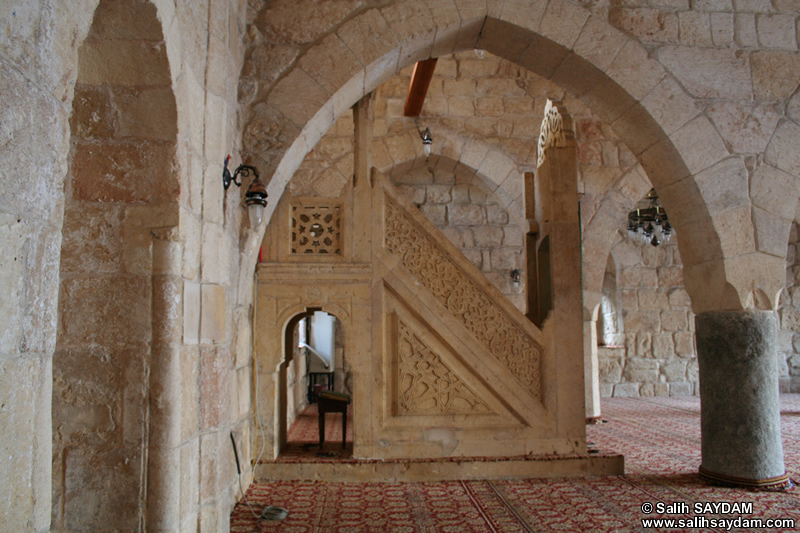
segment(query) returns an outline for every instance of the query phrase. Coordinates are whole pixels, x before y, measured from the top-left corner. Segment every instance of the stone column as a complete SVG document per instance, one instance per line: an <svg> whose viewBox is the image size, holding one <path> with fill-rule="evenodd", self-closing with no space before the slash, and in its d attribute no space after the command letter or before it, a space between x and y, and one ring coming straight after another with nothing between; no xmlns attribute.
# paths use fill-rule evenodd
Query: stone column
<svg viewBox="0 0 800 533"><path fill-rule="evenodd" d="M776 323L775 313L771 311L715 311L698 314L695 319L701 390L702 463L699 473L707 479L731 485L764 486L785 484L788 479L784 465L780 428L780 413L777 364L775 351Z"/></svg>
<svg viewBox="0 0 800 533"><path fill-rule="evenodd" d="M599 361L597 341L597 327L596 320L584 320L584 371L585 393L585 413L587 422L591 421L594 422L599 420L601 416L600 401L599 368Z"/></svg>
<svg viewBox="0 0 800 533"><path fill-rule="evenodd" d="M176 239L178 233L177 228L160 228L153 231L152 302L152 349L150 375L150 408L147 480L147 515L146 530L151 531L178 531L180 524L180 463L181 409L180 342L182 319L182 292L181 267L182 247Z"/></svg>

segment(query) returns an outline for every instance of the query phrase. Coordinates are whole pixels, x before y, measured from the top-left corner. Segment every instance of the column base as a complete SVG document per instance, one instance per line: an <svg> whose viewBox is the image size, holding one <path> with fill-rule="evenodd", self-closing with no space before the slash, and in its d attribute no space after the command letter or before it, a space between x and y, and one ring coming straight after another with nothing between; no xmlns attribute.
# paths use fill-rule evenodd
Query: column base
<svg viewBox="0 0 800 533"><path fill-rule="evenodd" d="M788 473L785 473L780 476L762 479L747 479L720 474L709 471L700 466L699 469L699 475L705 480L711 483L727 486L748 488L755 489L765 489L780 490L790 488L792 485Z"/></svg>

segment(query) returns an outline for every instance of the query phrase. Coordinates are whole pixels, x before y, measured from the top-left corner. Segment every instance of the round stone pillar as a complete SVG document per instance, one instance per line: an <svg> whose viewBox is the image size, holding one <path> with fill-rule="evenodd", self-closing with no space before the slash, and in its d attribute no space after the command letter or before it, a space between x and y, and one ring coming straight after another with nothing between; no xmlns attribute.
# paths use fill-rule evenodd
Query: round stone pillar
<svg viewBox="0 0 800 533"><path fill-rule="evenodd" d="M701 406L701 440L702 462L699 473L706 479L725 484L755 487L786 484L788 480L784 464L780 428L780 412L778 382L778 372L775 349L776 323L775 313L770 311L741 311L737 312L708 312L696 315L696 338L700 376Z"/></svg>

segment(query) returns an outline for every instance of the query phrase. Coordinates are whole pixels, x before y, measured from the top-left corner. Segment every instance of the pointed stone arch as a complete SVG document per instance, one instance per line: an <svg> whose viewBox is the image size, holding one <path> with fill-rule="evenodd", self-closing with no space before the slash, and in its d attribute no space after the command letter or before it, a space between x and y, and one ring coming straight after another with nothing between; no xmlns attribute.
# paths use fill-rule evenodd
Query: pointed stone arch
<svg viewBox="0 0 800 533"><path fill-rule="evenodd" d="M180 301L180 285L174 278L175 246L180 182L176 171L177 109L164 39L156 7L152 3L132 0L102 0L96 8L91 28L78 53L78 72L70 122L71 143L65 191L65 216L62 240L58 335L53 362L53 527L61 529L139 529L145 524L156 529L170 523L166 515L179 511L177 480L170 479L172 472L161 468L166 448L174 445L174 429L163 423L176 407L174 391L162 380L179 358L176 301ZM164 386L159 406L153 409L150 402L153 380Z"/></svg>
<svg viewBox="0 0 800 533"><path fill-rule="evenodd" d="M735 253L732 243L722 242L717 231L727 226L721 211L730 211L731 205L715 206L704 199L708 194L694 175L713 166L729 155L718 133L668 71L640 43L582 7L563 0L547 2L508 3L487 8L483 2L439 3L434 8L422 1L365 10L325 31L324 38L282 68L280 74L258 72L257 66L244 64L251 95L257 95L244 113L244 157L271 173L270 198L278 198L304 156L344 111L400 69L419 59L478 47L516 63L552 81L579 98L610 125L638 159L675 220L677 231L690 227L680 245L686 262L688 289L708 295L694 299L697 307L724 305L740 307L740 290L726 282L724 256ZM245 244L242 277L253 270L259 236L253 235ZM710 287L700 281L709 270L720 273L718 285Z"/></svg>

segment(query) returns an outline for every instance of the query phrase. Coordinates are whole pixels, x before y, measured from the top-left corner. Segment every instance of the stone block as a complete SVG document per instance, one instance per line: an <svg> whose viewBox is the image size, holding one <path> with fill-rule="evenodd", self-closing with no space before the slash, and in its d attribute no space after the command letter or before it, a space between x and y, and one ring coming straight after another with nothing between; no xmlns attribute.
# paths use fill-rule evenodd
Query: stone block
<svg viewBox="0 0 800 533"><path fill-rule="evenodd" d="M598 370L601 383L619 383L622 375L622 367L619 361L612 359L600 358Z"/></svg>
<svg viewBox="0 0 800 533"><path fill-rule="evenodd" d="M683 287L684 284L683 279L683 268L679 266L665 266L657 269L658 277L658 286L662 289L671 289L677 287Z"/></svg>
<svg viewBox="0 0 800 533"><path fill-rule="evenodd" d="M731 13L720 13L716 12L710 14L712 42L714 46L721 47L730 47L734 42L734 15Z"/></svg>
<svg viewBox="0 0 800 533"><path fill-rule="evenodd" d="M183 290L183 340L184 344L198 344L200 337L200 311L201 307L200 284L187 281L185 280Z"/></svg>
<svg viewBox="0 0 800 533"><path fill-rule="evenodd" d="M453 208L452 204L449 208L444 205L435 205L428 204L420 206L420 212L430 221L434 224L440 227L444 226L448 223L447 214L447 209Z"/></svg>
<svg viewBox="0 0 800 533"><path fill-rule="evenodd" d="M227 308L226 303L226 292L225 287L217 284L211 284L205 283L201 285L200 334L200 343L218 343L223 342L227 338L226 333Z"/></svg>
<svg viewBox="0 0 800 533"><path fill-rule="evenodd" d="M455 117L475 117L475 109L474 98L470 97L448 97L448 114Z"/></svg>
<svg viewBox="0 0 800 533"><path fill-rule="evenodd" d="M790 330L794 332L800 332L800 309L794 308L785 308L779 311L781 328L785 330Z"/></svg>
<svg viewBox="0 0 800 533"><path fill-rule="evenodd" d="M663 360L664 359L669 359L675 355L673 337L671 333L664 333L662 334L656 334L652 336L652 353L654 358Z"/></svg>
<svg viewBox="0 0 800 533"><path fill-rule="evenodd" d="M628 40L625 34L611 27L599 17L591 16L587 21L573 47L574 52L594 65L601 70L605 70L608 65L616 56L621 48Z"/></svg>
<svg viewBox="0 0 800 533"><path fill-rule="evenodd" d="M486 207L487 223L491 224L502 225L507 224L509 220L508 213L504 209L497 205L489 205ZM473 191L471 189L471 196L475 199L475 195L472 194Z"/></svg>
<svg viewBox="0 0 800 533"><path fill-rule="evenodd" d="M408 200L412 203L418 206L426 202L426 188L422 186L406 185L397 185L398 189L405 197Z"/></svg>
<svg viewBox="0 0 800 533"><path fill-rule="evenodd" d="M661 291L640 290L638 294L639 309L644 310L657 310L666 309L668 301L667 294Z"/></svg>
<svg viewBox="0 0 800 533"><path fill-rule="evenodd" d="M480 270L483 271L483 255L480 249L472 248L474 249L468 249L462 250L466 258L472 263Z"/></svg>
<svg viewBox="0 0 800 533"><path fill-rule="evenodd" d="M476 245L480 247L499 247L503 242L504 231L502 227L481 225L474 228L473 233Z"/></svg>
<svg viewBox="0 0 800 533"><path fill-rule="evenodd" d="M762 165L750 176L750 195L752 199L753 205L785 218L792 218L796 205L792 198L792 194L786 192L796 190L794 179L788 174L769 165ZM791 264L794 260L787 255L787 263ZM790 239L796 242L797 238L790 235ZM790 247L789 252L793 251L794 247Z"/></svg>
<svg viewBox="0 0 800 533"><path fill-rule="evenodd" d="M525 245L525 241L523 233L517 226L507 226L503 228L503 245L517 247L521 249Z"/></svg>
<svg viewBox="0 0 800 533"><path fill-rule="evenodd" d="M641 8L614 7L610 9L608 17L610 23L624 32L631 34L645 42L673 43L678 41L678 34L679 28L677 14L657 9Z"/></svg>
<svg viewBox="0 0 800 533"><path fill-rule="evenodd" d="M200 347L196 346L182 346L181 354L181 439L185 442L197 435L200 427L199 420L200 391L199 387L200 367Z"/></svg>
<svg viewBox="0 0 800 533"><path fill-rule="evenodd" d="M742 56L735 51L722 49L666 46L659 51L659 59L664 66L673 73L680 83L693 95L700 98L724 98L748 100L752 92L753 85L750 78L750 72L747 56Z"/></svg>
<svg viewBox="0 0 800 533"><path fill-rule="evenodd" d="M734 30L735 44L743 48L758 48L758 40L755 14L751 13L743 13L739 12L734 15Z"/></svg>
<svg viewBox="0 0 800 533"><path fill-rule="evenodd" d="M690 396L694 395L694 388L692 383L681 382L669 383L670 396L678 397L679 396Z"/></svg>
<svg viewBox="0 0 800 533"><path fill-rule="evenodd" d="M493 249L491 252L491 264L493 270L498 270L509 271L518 268L520 255L519 250L502 247L502 248Z"/></svg>
<svg viewBox="0 0 800 533"><path fill-rule="evenodd" d="M678 13L680 38L681 42L689 46L710 46L713 44L711 30L711 20L708 13L697 11L686 11Z"/></svg>
<svg viewBox="0 0 800 533"><path fill-rule="evenodd" d="M622 304L623 308L629 310L634 310L638 309L638 298L637 291L633 289L621 289Z"/></svg>
<svg viewBox="0 0 800 533"><path fill-rule="evenodd" d="M753 223L755 230L755 244L758 251L777 256L785 254L788 230L791 224L791 220L780 216L771 211L762 209L757 207L752 208Z"/></svg>
<svg viewBox="0 0 800 533"><path fill-rule="evenodd" d="M182 445L180 450L181 472L180 494L181 508L181 514L185 515L187 510L196 510L199 504L199 489L200 481L199 477L200 449L199 439L191 439L189 442ZM192 525L196 527L196 523Z"/></svg>
<svg viewBox="0 0 800 533"><path fill-rule="evenodd" d="M122 210L119 206L112 204L77 204L70 203L65 210L61 259L61 272L72 274L107 274L120 271L122 254L121 235Z"/></svg>
<svg viewBox="0 0 800 533"><path fill-rule="evenodd" d="M658 381L659 371L659 363L651 359L641 359L629 358L625 363L623 374L623 379L628 383L654 383Z"/></svg>
<svg viewBox="0 0 800 533"><path fill-rule="evenodd" d="M147 203L163 202L178 199L179 185L176 177L164 172L164 167L174 160L175 152L175 144L147 141L138 139L134 142L119 142L112 144L78 143L74 152L72 166L73 182L73 199L94 202Z"/></svg>
<svg viewBox="0 0 800 533"><path fill-rule="evenodd" d="M688 294L685 289L681 288L677 288L669 290L668 294L668 298L670 307L674 309L687 308L691 308L691 300Z"/></svg>
<svg viewBox="0 0 800 533"><path fill-rule="evenodd" d="M552 40L561 45L571 48L574 44L579 36L581 31L589 16L589 10L577 5L569 3L554 3L549 3L541 20L539 28L539 33L543 36Z"/></svg>
<svg viewBox="0 0 800 533"><path fill-rule="evenodd" d="M795 14L758 14L756 17L756 27L758 35L758 40L761 47L767 48L793 50L797 50L796 25L796 18Z"/></svg>
<svg viewBox="0 0 800 533"><path fill-rule="evenodd" d="M622 48L606 70L606 74L615 81L637 101L641 100L663 79L665 72L661 64L649 57L647 50L637 42L629 41Z"/></svg>
<svg viewBox="0 0 800 533"><path fill-rule="evenodd" d="M723 140L711 122L701 114L690 121L670 136L675 146L681 154L689 170L693 173L697 173L715 164L729 155L728 151Z"/></svg>
<svg viewBox="0 0 800 533"><path fill-rule="evenodd" d="M452 204L447 207L447 217L449 225L474 226L479 226L485 223L486 218L484 210L482 206L470 204L462 205L456 204Z"/></svg>
<svg viewBox="0 0 800 533"><path fill-rule="evenodd" d="M735 153L761 153L767 145L780 118L772 105L748 105L740 103L734 104L727 102L717 102L707 106L706 111L714 124L726 142Z"/></svg>
<svg viewBox="0 0 800 533"><path fill-rule="evenodd" d="M116 39L111 47L106 41L97 39L87 39L79 50L79 77L86 85L114 85L131 87L136 86L170 86L171 82L169 75L170 70L165 49L149 42L138 40L124 40Z"/></svg>
<svg viewBox="0 0 800 533"><path fill-rule="evenodd" d="M461 204L470 202L469 189L470 188L469 184L463 183L453 185L452 190L452 201L455 203L461 203Z"/></svg>
<svg viewBox="0 0 800 533"><path fill-rule="evenodd" d="M139 518L139 507L130 503L140 501L140 469L130 465L141 464L142 458L137 450L120 447L112 450L73 451L65 457L65 475L64 513L66 528L72 530L100 530L104 528L119 530L134 530L138 528Z"/></svg>
<svg viewBox="0 0 800 533"><path fill-rule="evenodd" d="M657 310L638 310L634 311L624 310L624 314L623 318L625 326L626 332L655 332L660 330L660 312Z"/></svg>
<svg viewBox="0 0 800 533"><path fill-rule="evenodd" d="M620 383L613 386L613 397L639 397L639 388L641 386L637 383Z"/></svg>
<svg viewBox="0 0 800 533"><path fill-rule="evenodd" d="M200 431L206 431L218 428L223 424L227 422L230 410L230 388L233 376L230 355L227 349L219 347L201 346L200 355L199 390L199 415Z"/></svg>
<svg viewBox="0 0 800 533"><path fill-rule="evenodd" d="M476 80L471 77L463 77L462 73L462 77L457 79L445 79L443 83L443 91L446 96L451 97L455 96L470 97L474 97L476 93Z"/></svg>
<svg viewBox="0 0 800 533"><path fill-rule="evenodd" d="M788 173L796 176L800 174L800 137L800 126L788 121L783 121L776 130L771 141L768 146L764 157L764 161Z"/></svg>
<svg viewBox="0 0 800 533"><path fill-rule="evenodd" d="M427 187L426 204L449 204L452 200L451 191L452 187L448 185L430 185Z"/></svg>
<svg viewBox="0 0 800 533"><path fill-rule="evenodd" d="M480 117L497 117L503 115L504 109L503 98L496 96L488 96L484 97L479 97L476 101L476 114Z"/></svg>
<svg viewBox="0 0 800 533"><path fill-rule="evenodd" d="M673 332L684 331L688 330L688 316L686 310L661 310L661 327L663 331L669 331Z"/></svg>
<svg viewBox="0 0 800 533"><path fill-rule="evenodd" d="M59 336L59 342L69 345L85 345L94 343L105 346L134 346L150 338L151 318L150 310L151 298L149 278L137 277L98 277L94 278L63 280L59 305L62 315L70 318L62 321L62 326Z"/></svg>
<svg viewBox="0 0 800 533"><path fill-rule="evenodd" d="M631 336L635 338L632 349L630 350L631 354L637 357L650 357L652 354L652 334L647 332L639 332L632 335Z"/></svg>
<svg viewBox="0 0 800 533"><path fill-rule="evenodd" d="M615 385L611 384L600 383L600 396L605 398L606 397L611 397L613 396L613 392Z"/></svg>
<svg viewBox="0 0 800 533"><path fill-rule="evenodd" d="M143 88L127 91L119 91L113 96L117 109L118 122L117 131L119 137L133 137L158 141L175 141L177 136L177 111L174 94L170 86L165 87Z"/></svg>
<svg viewBox="0 0 800 533"><path fill-rule="evenodd" d="M231 269L230 264L230 252L228 248L230 241L225 232L224 228L221 224L205 223L202 229L202 249L201 253L202 263L202 276L204 281L221 284L226 284L229 280L230 273Z"/></svg>

